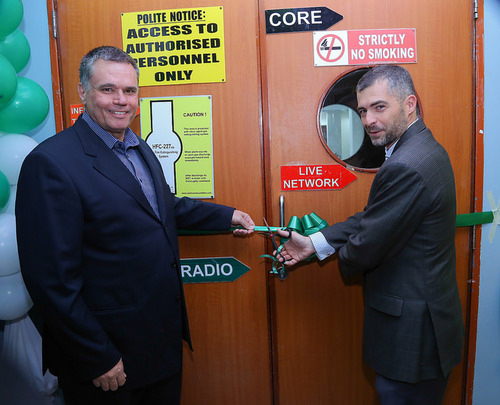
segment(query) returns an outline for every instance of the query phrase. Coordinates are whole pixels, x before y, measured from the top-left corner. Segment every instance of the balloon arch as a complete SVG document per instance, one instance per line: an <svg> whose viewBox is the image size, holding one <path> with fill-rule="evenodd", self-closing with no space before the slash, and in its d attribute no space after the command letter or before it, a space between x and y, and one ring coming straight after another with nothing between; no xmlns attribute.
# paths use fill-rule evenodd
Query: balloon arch
<svg viewBox="0 0 500 405"><path fill-rule="evenodd" d="M9 321L19 318L26 314L33 304L26 290L21 274L17 249L14 206L17 182L22 163L27 154L37 145L36 141L24 134L38 127L46 119L49 109L49 100L44 90L35 81L18 75L28 64L30 57L30 47L27 38L18 27L22 20L24 10L22 0L1 0L0 5L0 164L0 320Z"/></svg>
<svg viewBox="0 0 500 405"><path fill-rule="evenodd" d="M24 10L22 0L0 0L0 326L4 325L0 341L0 393L2 405L12 405L21 403L54 404L57 397L57 379L48 372L42 373L41 346L41 338L28 314L33 304L24 283L20 269L16 237L15 204L16 189L21 166L25 157L36 147L37 142L26 134L41 125L48 115L50 105L48 97L42 87L34 81L18 74L28 65L31 52L29 43L24 33L18 28L23 18Z"/></svg>

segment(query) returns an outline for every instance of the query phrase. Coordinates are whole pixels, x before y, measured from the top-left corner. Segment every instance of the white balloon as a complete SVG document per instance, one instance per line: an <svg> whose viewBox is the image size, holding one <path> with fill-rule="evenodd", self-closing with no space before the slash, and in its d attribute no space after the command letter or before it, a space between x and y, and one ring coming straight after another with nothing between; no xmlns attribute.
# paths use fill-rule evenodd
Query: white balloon
<svg viewBox="0 0 500 405"><path fill-rule="evenodd" d="M16 185L18 180L20 169L25 157L39 144L35 140L28 136L20 134L7 134L0 136L0 169L5 175L9 181L10 185Z"/></svg>
<svg viewBox="0 0 500 405"><path fill-rule="evenodd" d="M20 272L7 276L0 276L0 320L13 320L18 318L27 313L33 305L32 301L26 288Z"/></svg>
<svg viewBox="0 0 500 405"><path fill-rule="evenodd" d="M0 276L7 276L16 273L20 271L20 266L18 254L16 234L16 225L15 216L11 214L0 214Z"/></svg>
<svg viewBox="0 0 500 405"><path fill-rule="evenodd" d="M15 205L17 189L17 185L11 185L10 188L10 197L6 205L0 210L0 214L5 213L15 215Z"/></svg>

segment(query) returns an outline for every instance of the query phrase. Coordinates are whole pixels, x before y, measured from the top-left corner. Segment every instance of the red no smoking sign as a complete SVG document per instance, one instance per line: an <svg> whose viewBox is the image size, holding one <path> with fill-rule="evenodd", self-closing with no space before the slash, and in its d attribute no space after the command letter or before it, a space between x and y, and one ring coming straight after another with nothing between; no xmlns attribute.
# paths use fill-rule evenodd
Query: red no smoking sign
<svg viewBox="0 0 500 405"><path fill-rule="evenodd" d="M317 53L320 58L326 62L332 63L337 61L341 59L345 52L346 47L344 40L340 36L333 34L327 34L320 38L316 45L317 49Z"/></svg>
<svg viewBox="0 0 500 405"><path fill-rule="evenodd" d="M368 64L397 63L417 63L416 30L412 27L402 29L383 29L339 31L317 31L313 32L314 44L314 62L315 66L361 65Z"/></svg>

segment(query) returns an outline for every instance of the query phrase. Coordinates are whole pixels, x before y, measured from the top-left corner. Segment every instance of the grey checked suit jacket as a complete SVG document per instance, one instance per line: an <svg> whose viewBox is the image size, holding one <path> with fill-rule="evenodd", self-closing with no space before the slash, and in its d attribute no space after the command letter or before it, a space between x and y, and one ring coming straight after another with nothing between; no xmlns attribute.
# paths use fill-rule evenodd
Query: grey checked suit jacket
<svg viewBox="0 0 500 405"><path fill-rule="evenodd" d="M445 376L461 361L464 334L462 313L455 272L455 245L456 205L454 176L448 155L420 118L400 138L392 155L381 167L374 178L367 205L363 211L322 231L329 243L338 251L339 265L344 278L362 271L365 307L363 341L363 352L366 362L378 373L388 378L411 383L436 377L441 370Z"/></svg>

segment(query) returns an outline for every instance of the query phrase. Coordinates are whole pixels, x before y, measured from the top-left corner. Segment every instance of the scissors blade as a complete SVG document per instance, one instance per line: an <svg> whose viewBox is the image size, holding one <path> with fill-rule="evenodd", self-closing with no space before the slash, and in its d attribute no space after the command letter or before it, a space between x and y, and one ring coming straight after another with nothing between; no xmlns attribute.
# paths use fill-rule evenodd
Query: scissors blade
<svg viewBox="0 0 500 405"><path fill-rule="evenodd" d="M278 249L278 247L275 241L274 234L267 222L265 218L263 216L263 220L268 230L268 236L270 237L274 250L277 251Z"/></svg>
<svg viewBox="0 0 500 405"><path fill-rule="evenodd" d="M264 216L263 219L265 225L270 233L272 233L270 226L268 224L266 219L265 218Z"/></svg>

